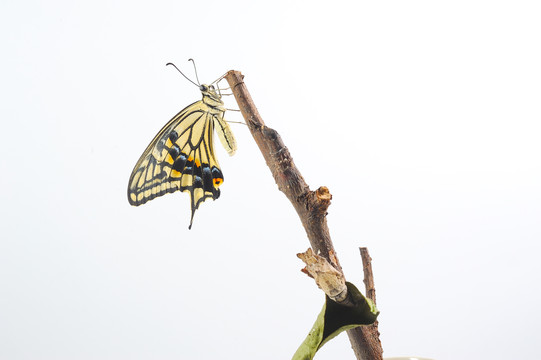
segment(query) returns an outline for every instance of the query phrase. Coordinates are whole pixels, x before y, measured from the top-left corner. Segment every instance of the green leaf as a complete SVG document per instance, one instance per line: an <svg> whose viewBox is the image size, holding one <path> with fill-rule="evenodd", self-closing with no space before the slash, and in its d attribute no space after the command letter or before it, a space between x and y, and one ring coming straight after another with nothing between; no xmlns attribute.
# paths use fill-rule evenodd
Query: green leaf
<svg viewBox="0 0 541 360"><path fill-rule="evenodd" d="M293 356L292 360L312 360L319 349L327 342L345 330L364 325L369 325L375 322L379 313L374 303L369 299L364 297L360 292L353 284L346 282L349 295L355 305L353 306L347 306L336 303L327 296L322 310L318 316L311 330L306 338Z"/></svg>

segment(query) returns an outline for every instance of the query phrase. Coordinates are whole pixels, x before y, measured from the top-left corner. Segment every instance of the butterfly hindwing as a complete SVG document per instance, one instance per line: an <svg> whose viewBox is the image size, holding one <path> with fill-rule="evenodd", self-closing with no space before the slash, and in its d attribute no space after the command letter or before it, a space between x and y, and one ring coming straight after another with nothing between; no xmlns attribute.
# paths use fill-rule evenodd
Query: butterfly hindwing
<svg viewBox="0 0 541 360"><path fill-rule="evenodd" d="M156 136L147 148L136 165L130 178L128 189L128 197L130 204L137 206L170 192L181 191L189 192L191 200L191 216L190 229L194 214L199 205L208 198L217 199L220 195L219 187L223 181L223 175L214 154L213 143L214 124L216 119L223 121L222 116L223 112L213 112L202 100L188 106L169 121Z"/></svg>

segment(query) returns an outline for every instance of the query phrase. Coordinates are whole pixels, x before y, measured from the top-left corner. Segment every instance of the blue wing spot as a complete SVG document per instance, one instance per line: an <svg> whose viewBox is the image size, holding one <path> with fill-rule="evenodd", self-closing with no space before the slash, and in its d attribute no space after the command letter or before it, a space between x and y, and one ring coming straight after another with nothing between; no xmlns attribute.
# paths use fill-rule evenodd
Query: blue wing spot
<svg viewBox="0 0 541 360"><path fill-rule="evenodd" d="M180 152L180 147L178 145L174 144L169 150L169 153L173 159L177 159L181 151Z"/></svg>
<svg viewBox="0 0 541 360"><path fill-rule="evenodd" d="M177 132L173 130L169 135L169 140L170 138L171 142L175 143L178 138L178 134Z"/></svg>
<svg viewBox="0 0 541 360"><path fill-rule="evenodd" d="M175 170L182 173L185 168L187 161L187 157L185 154L181 153L176 158L174 163L172 167Z"/></svg>

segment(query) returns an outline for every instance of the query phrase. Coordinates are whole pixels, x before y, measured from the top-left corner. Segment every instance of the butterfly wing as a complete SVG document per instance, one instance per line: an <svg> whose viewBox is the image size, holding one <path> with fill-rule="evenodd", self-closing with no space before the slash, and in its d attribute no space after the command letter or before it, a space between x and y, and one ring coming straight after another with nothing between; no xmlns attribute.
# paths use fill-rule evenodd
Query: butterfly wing
<svg viewBox="0 0 541 360"><path fill-rule="evenodd" d="M189 192L191 200L191 220L189 228L191 228L195 211L203 201L208 198L217 199L220 195L219 187L223 181L223 176L214 153L213 145L214 119L217 115L212 113L207 105L200 100L188 106L171 119L154 138L140 158L133 170L128 184L128 199L131 205L138 206L167 193L178 191Z"/></svg>

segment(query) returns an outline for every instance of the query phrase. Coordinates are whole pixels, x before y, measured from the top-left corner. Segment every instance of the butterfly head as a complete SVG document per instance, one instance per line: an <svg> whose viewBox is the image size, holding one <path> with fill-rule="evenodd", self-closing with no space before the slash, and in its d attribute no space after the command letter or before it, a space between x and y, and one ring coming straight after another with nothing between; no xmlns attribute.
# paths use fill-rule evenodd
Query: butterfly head
<svg viewBox="0 0 541 360"><path fill-rule="evenodd" d="M220 97L216 91L214 85L209 85L204 84L200 85L200 91L205 95L214 95L218 97Z"/></svg>
<svg viewBox="0 0 541 360"><path fill-rule="evenodd" d="M214 107L223 105L223 101L221 100L221 96L213 85L209 85L203 84L199 86L199 88L203 95L203 101L209 105Z"/></svg>

